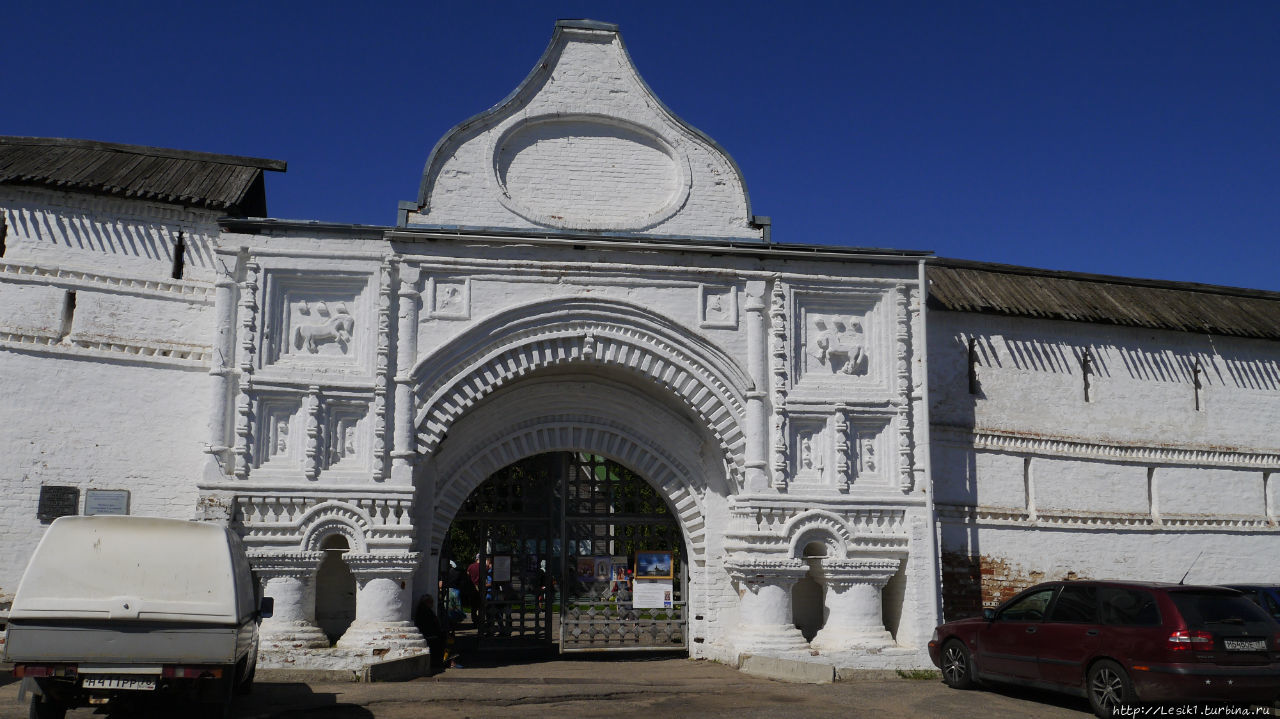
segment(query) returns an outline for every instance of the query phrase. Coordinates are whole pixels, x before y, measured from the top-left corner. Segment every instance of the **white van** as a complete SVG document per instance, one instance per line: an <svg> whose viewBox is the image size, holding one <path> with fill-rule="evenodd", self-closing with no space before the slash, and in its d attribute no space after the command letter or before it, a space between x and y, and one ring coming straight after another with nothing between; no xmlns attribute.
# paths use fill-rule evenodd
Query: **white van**
<svg viewBox="0 0 1280 719"><path fill-rule="evenodd" d="M252 681L257 652L259 621L270 614L269 599L257 608L250 567L240 539L228 528L213 524L134 516L61 517L52 523L35 550L12 603L3 658L14 663L14 675L23 678L23 690L34 692L31 715L40 719L61 718L68 708L91 705L122 705L175 694L201 702L211 714L225 715L235 690L247 691Z"/></svg>

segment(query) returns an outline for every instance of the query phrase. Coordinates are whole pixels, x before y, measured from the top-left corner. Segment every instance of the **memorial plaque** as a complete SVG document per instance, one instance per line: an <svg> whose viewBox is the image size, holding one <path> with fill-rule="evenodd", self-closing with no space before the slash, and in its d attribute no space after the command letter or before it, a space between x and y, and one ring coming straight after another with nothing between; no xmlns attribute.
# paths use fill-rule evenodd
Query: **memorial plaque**
<svg viewBox="0 0 1280 719"><path fill-rule="evenodd" d="M79 502L79 487L43 485L40 490L37 517L42 522L50 522L61 516L77 515Z"/></svg>
<svg viewBox="0 0 1280 719"><path fill-rule="evenodd" d="M84 510L84 515L129 515L129 501L130 495L128 490L112 490L90 489L86 491Z"/></svg>

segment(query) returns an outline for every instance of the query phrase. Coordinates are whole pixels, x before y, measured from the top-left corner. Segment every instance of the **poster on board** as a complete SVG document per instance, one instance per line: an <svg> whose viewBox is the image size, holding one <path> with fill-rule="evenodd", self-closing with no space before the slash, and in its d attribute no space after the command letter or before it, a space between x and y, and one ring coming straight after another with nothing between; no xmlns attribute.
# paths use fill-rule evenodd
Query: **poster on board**
<svg viewBox="0 0 1280 719"><path fill-rule="evenodd" d="M595 561L593 557L577 557L577 575L578 581L584 584L589 584L595 582Z"/></svg>
<svg viewBox="0 0 1280 719"><path fill-rule="evenodd" d="M673 604L673 582L669 580L638 580L633 583L632 607L636 609L654 609L671 608Z"/></svg>
<svg viewBox="0 0 1280 719"><path fill-rule="evenodd" d="M598 556L594 558L594 581L599 582L608 582L611 577L611 572L612 562L610 557L606 556Z"/></svg>
<svg viewBox="0 0 1280 719"><path fill-rule="evenodd" d="M672 553L668 551L639 551L637 555L635 578L640 579L674 579L673 571Z"/></svg>
<svg viewBox="0 0 1280 719"><path fill-rule="evenodd" d="M493 580L495 583L500 582L511 582L511 555L498 555L493 557Z"/></svg>

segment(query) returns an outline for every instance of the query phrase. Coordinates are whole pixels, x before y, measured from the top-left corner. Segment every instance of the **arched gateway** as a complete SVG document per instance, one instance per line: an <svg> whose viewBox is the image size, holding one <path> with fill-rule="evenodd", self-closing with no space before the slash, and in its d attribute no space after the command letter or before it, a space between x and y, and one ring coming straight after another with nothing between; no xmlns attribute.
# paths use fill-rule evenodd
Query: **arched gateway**
<svg viewBox="0 0 1280 719"><path fill-rule="evenodd" d="M417 201L403 203L396 228L338 227L271 221L228 222L221 237L208 469L202 488L201 513L239 526L278 614L263 624L267 662L336 664L422 651L423 641L411 621L414 606L437 590L446 535L471 495L502 468L537 457L569 456L615 463L651 486L679 529L678 554L688 576L682 629L691 655L735 661L743 654L769 654L849 666L906 667L926 664L925 642L937 617L936 562L923 448L927 446L921 343L921 255L840 249L795 251L767 243L768 219L753 216L741 172L722 148L667 110L637 74L614 26L563 20L533 72L505 102L451 129L430 154ZM616 541L593 546L591 561L657 565L665 548ZM564 578L569 555L585 560L586 544L557 556ZM545 561L526 546L510 556Z"/></svg>

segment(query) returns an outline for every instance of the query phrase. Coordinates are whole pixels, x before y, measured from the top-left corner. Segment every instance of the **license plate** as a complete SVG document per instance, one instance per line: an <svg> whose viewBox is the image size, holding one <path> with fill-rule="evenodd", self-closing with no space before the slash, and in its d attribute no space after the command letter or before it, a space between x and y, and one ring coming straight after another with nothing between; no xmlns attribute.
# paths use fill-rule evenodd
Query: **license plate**
<svg viewBox="0 0 1280 719"><path fill-rule="evenodd" d="M1224 648L1228 651L1266 651L1266 643L1264 639L1224 639Z"/></svg>
<svg viewBox="0 0 1280 719"><path fill-rule="evenodd" d="M133 690L140 691L154 691L157 686L157 679L152 677L107 676L87 676L82 678L82 688L89 689Z"/></svg>

